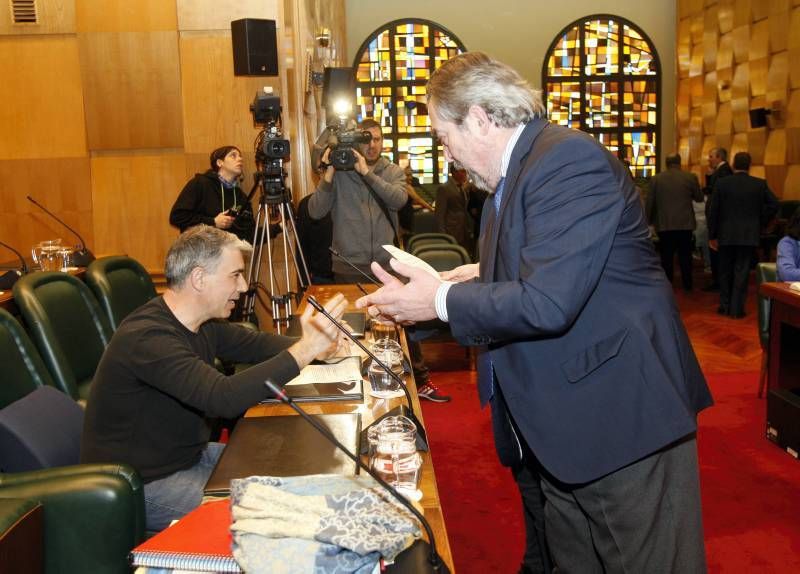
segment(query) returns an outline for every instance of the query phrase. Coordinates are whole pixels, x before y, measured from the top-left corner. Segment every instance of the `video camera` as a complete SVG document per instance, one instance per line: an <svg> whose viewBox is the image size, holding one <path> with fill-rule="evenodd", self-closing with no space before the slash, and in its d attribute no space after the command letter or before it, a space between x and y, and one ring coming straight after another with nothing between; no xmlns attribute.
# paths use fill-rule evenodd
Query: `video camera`
<svg viewBox="0 0 800 574"><path fill-rule="evenodd" d="M329 156L329 162L336 170L345 171L354 169L356 158L353 152L353 148L357 145L370 143L372 136L370 132L365 130L352 129L348 130L343 128L346 124L346 119L337 126L331 126L331 137L329 141L331 150Z"/></svg>
<svg viewBox="0 0 800 574"><path fill-rule="evenodd" d="M288 160L290 153L290 142L283 138L280 128L281 107L279 96L273 94L265 88L264 92L257 93L250 107L255 124L264 126L256 138L255 147L255 155L256 163L259 169L256 175L256 184L262 183L264 192L268 198L282 198L287 191L284 179L286 175L283 168L283 162Z"/></svg>

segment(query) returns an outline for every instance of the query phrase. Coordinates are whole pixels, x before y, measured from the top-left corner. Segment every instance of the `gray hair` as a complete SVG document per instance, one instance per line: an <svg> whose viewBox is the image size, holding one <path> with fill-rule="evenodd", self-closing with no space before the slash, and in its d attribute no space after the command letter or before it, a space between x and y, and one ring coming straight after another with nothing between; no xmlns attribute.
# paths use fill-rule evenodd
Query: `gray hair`
<svg viewBox="0 0 800 574"><path fill-rule="evenodd" d="M211 226L202 224L190 228L181 234L168 250L165 263L165 276L169 288L181 287L193 269L197 267L201 267L211 272L215 270L225 248L231 248L238 249L244 253L252 252L252 247L231 233Z"/></svg>
<svg viewBox="0 0 800 574"><path fill-rule="evenodd" d="M499 127L509 128L528 122L534 118L544 116L546 111L541 96L541 91L533 89L515 69L481 52L466 52L449 60L433 73L427 87L427 100L435 105L437 114L442 120L461 125L468 114L470 107L474 105L480 106L487 114L492 122Z"/></svg>

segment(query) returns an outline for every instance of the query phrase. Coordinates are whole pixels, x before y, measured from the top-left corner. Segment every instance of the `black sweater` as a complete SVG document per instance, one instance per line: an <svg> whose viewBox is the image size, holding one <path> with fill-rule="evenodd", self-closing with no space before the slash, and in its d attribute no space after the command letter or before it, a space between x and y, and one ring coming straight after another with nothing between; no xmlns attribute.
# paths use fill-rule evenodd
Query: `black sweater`
<svg viewBox="0 0 800 574"><path fill-rule="evenodd" d="M204 173L195 175L184 187L173 205L169 218L170 224L176 227L182 232L191 227L200 224L215 226L214 218L221 212L239 206L244 206L245 215L238 217L234 224L229 230L245 241L252 242L254 234L254 221L252 215L252 209L244 193L237 187L227 188L222 185L217 173L211 169Z"/></svg>
<svg viewBox="0 0 800 574"><path fill-rule="evenodd" d="M81 462L123 462L135 467L146 483L194 465L206 446L211 433L205 417L234 417L271 395L264 386L264 379L269 378L281 386L300 373L295 360L286 350L296 339L257 332L223 321L207 321L196 334L185 328L170 311L162 298L158 296L131 314L119 327L106 350L97 369L86 409L81 451ZM240 362L260 363L234 376L225 376L214 368L214 357Z"/></svg>

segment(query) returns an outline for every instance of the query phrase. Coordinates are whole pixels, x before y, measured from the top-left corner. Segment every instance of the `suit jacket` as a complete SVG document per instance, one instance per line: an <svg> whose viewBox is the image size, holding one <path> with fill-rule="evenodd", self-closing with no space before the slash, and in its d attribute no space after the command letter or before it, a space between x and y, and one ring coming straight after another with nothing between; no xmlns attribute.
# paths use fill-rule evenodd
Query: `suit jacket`
<svg viewBox="0 0 800 574"><path fill-rule="evenodd" d="M676 167L669 168L652 178L646 204L646 210L648 221L655 226L656 231L695 230L696 224L693 202L702 202L704 198L697 177L692 173L682 171Z"/></svg>
<svg viewBox="0 0 800 574"><path fill-rule="evenodd" d="M467 210L467 193L460 188L452 177L444 184L438 187L436 196L435 211L438 231L453 236L460 245L471 252L469 237L471 225L471 219Z"/></svg>
<svg viewBox="0 0 800 574"><path fill-rule="evenodd" d="M492 200L485 203L482 222L480 280L452 285L446 303L452 332L462 344L486 345L497 380L517 428L546 470L565 483L581 483L597 479L651 453L696 430L696 413L713 402L651 242L637 190L626 168L590 136L536 119L525 127L511 155L500 211L496 217ZM512 464L519 449L511 435L495 436L499 454L505 464Z"/></svg>
<svg viewBox="0 0 800 574"><path fill-rule="evenodd" d="M703 192L706 197L705 214L707 220L709 216L711 196L715 186L718 181L733 174L733 170L727 162L721 162L712 173L706 176L706 185L703 189Z"/></svg>
<svg viewBox="0 0 800 574"><path fill-rule="evenodd" d="M717 181L710 201L708 224L710 239L717 239L720 245L759 246L761 230L774 216L778 208L778 201L767 185L765 180L751 176L745 172L736 172L732 176Z"/></svg>

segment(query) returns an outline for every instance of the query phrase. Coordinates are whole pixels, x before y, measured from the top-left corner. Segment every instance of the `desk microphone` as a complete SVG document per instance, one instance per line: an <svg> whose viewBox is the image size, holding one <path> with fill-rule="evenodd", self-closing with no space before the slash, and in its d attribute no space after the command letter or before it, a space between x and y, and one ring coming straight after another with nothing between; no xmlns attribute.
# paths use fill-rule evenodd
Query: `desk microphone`
<svg viewBox="0 0 800 574"><path fill-rule="evenodd" d="M306 301L322 314L374 361L391 377L398 382L405 396L407 407L399 406L392 409L380 417L362 431L361 440L361 452L365 453L368 449L367 435L369 428L378 424L385 418L389 416L404 416L413 422L417 429L416 450L428 451L429 447L425 430L422 424L418 419L413 409L411 397L403 379L364 345L343 325L332 316L325 309L313 296L309 296Z"/></svg>
<svg viewBox="0 0 800 574"><path fill-rule="evenodd" d="M6 290L11 288L22 275L28 273L28 267L22 255L15 249L6 243L0 242L0 246L2 246L13 252L18 258L21 264L20 269L16 269L10 270L0 275L0 289Z"/></svg>
<svg viewBox="0 0 800 574"><path fill-rule="evenodd" d="M359 273L374 285L381 286L381 285L373 275L366 273L347 258L342 255L336 250L330 247L328 249L330 253L344 262L355 270Z"/></svg>
<svg viewBox="0 0 800 574"><path fill-rule="evenodd" d="M295 411L329 441L356 463L358 467L368 474L415 516L423 527L428 537L429 544L419 539L408 549L399 555L394 564L389 566L389 572L408 572L415 573L433 572L443 574L449 574L449 569L437 552L434 534L428 522L416 508L392 486L386 482L364 463L359 457L352 453L323 425L300 408L284 391L268 379L265 383L266 387L280 400Z"/></svg>
<svg viewBox="0 0 800 574"><path fill-rule="evenodd" d="M75 266L82 267L87 267L91 262L95 260L95 256L87 249L84 241L80 235L72 228L50 211L30 196L28 194L27 199L59 223L79 239L78 249L72 254L72 260Z"/></svg>

